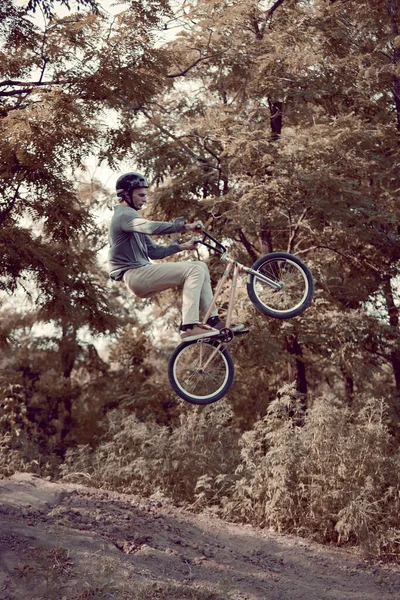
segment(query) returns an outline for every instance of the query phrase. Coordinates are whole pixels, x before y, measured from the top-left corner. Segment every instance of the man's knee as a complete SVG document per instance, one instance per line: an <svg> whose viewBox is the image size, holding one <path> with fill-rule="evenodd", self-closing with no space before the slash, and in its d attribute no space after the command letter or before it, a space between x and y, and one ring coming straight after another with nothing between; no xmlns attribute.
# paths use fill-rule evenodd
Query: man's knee
<svg viewBox="0 0 400 600"><path fill-rule="evenodd" d="M204 263L200 261L192 261L189 263L190 267L187 272L187 276L194 276L197 278L204 280L208 275L208 269Z"/></svg>
<svg viewBox="0 0 400 600"><path fill-rule="evenodd" d="M201 270L207 274L207 275L209 274L209 270L207 265L205 262L201 261L192 261L192 264L197 266L197 268Z"/></svg>

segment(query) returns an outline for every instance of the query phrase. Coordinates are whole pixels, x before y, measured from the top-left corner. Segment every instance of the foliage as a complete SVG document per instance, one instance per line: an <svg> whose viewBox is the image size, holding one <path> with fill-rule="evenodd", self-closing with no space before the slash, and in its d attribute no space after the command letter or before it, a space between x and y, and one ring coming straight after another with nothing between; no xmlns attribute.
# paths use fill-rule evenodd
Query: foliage
<svg viewBox="0 0 400 600"><path fill-rule="evenodd" d="M237 480L232 494L225 506L225 515L238 520L298 533L312 535L319 540L357 543L374 556L382 554L397 555L400 526L398 518L400 483L398 466L400 455L388 431L387 406L382 399L364 398L358 410L353 411L339 403L320 398L304 416L293 388L284 388L280 396L270 404L267 415L241 437L241 461L237 471ZM299 417L303 422L303 427L298 426Z"/></svg>
<svg viewBox="0 0 400 600"><path fill-rule="evenodd" d="M149 97L159 88L160 54L153 46L149 27L154 26L165 7L157 2L141 9L134 1L109 23L105 13L92 14L84 11L61 18L52 15L41 24L30 19L25 9L18 9L9 1L9 16L4 25L1 38L2 76L0 87L1 115L1 187L2 265L3 289L13 291L19 278L32 273L43 296L39 300L49 309L48 304L63 292L76 294L78 308L82 302L79 283L89 298L94 295L100 299L100 288L91 290L92 281L89 275L95 255L94 248L85 247L83 237L89 237L94 227L93 216L77 196L69 171L82 165L86 156L101 151L108 152L106 140L110 132L103 119L106 111L123 111L127 102L141 103L142 97ZM86 268L88 276L79 281L73 262ZM133 98L129 81L135 76L135 89ZM63 289L63 272L69 283L67 290ZM127 35L133 27L143 35ZM30 226L25 226L22 217L31 221ZM41 236L35 232L40 224ZM33 10L38 3L32 3Z"/></svg>
<svg viewBox="0 0 400 600"><path fill-rule="evenodd" d="M53 453L56 445L54 436L46 436L46 430L41 428L39 423L32 417L21 387L16 385L12 386L2 383L0 387L2 398L0 409L0 476L9 476L16 472L33 472L44 476L54 473L60 462L58 457Z"/></svg>
<svg viewBox="0 0 400 600"><path fill-rule="evenodd" d="M1 6L0 47L1 66L0 97L0 246L2 257L0 268L0 288L3 305L2 343L7 351L6 372L10 386L23 384L31 425L39 428L41 438L57 437L56 446L60 455L64 451L67 435L72 440L77 436L71 432L74 419L73 404L78 396L76 383L69 381L74 370L78 371L85 353L83 337L88 335L113 334L123 320L132 320L120 307L119 298L111 297L106 285L107 276L99 265L97 252L103 243L104 232L98 222L98 211L104 208L104 191L98 182L91 182L90 190L75 179L78 173L85 173L85 162L88 156L115 158L115 121L120 121L118 131L121 138L130 139L124 118L127 107L149 99L159 88L166 55L155 45L154 30L169 8L163 0L143 4L133 0L121 6L120 13L112 16L91 0L82 0L71 4L63 0L32 0L24 8L8 0ZM32 330L48 322L55 333L50 341L29 332L33 339L22 343L25 359L11 345L19 342L26 320L24 313L12 315L11 302L6 295L29 298ZM53 359L52 369L47 373L43 361L44 357ZM64 6L66 15L61 17L57 10L58 5ZM96 410L101 412L104 400ZM139 35L130 35L133 28Z"/></svg>
<svg viewBox="0 0 400 600"><path fill-rule="evenodd" d="M89 476L92 485L109 487L120 491L145 495L159 494L169 498L178 503L194 503L197 507L218 503L227 486L226 480L236 467L236 456L232 451L237 441L237 434L229 427L230 411L224 402L203 411L182 415L179 425L171 429L150 421L140 422L136 416L125 410L117 410L108 412L106 434L93 452L88 446L80 446L67 452L66 459L61 469L63 476L85 473Z"/></svg>
<svg viewBox="0 0 400 600"><path fill-rule="evenodd" d="M132 414L119 410L108 413L106 433L94 450L85 445L69 450L61 470L62 476L94 485L157 498L167 498L178 504L182 503L194 510L211 510L230 520L312 537L321 542L359 545L366 555L398 560L400 479L399 470L400 454L388 427L387 405L382 399L360 398L356 408L351 409L336 399L317 398L305 414L300 399L292 385L280 389L277 399L271 402L266 415L241 435L234 424L232 411L222 402L206 409L187 412L177 425L170 428L149 421L141 422Z"/></svg>

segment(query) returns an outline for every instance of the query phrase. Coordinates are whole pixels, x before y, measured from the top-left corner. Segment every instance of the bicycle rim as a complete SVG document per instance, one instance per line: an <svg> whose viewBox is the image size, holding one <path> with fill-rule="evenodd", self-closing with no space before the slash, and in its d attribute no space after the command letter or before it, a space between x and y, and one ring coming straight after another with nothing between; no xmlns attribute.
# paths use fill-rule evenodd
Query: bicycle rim
<svg viewBox="0 0 400 600"><path fill-rule="evenodd" d="M233 370L226 355L226 351L221 344L215 343L196 342L188 345L183 345L176 355L172 365L172 380L175 391L184 399L194 403L203 404L212 402L223 396L231 385L233 378Z"/></svg>
<svg viewBox="0 0 400 600"><path fill-rule="evenodd" d="M279 290L275 290L254 276L254 292L258 300L262 305L278 314L284 314L290 311L296 311L306 302L309 292L309 282L303 268L295 262L285 258L272 258L266 260L263 264L258 267L258 271L281 286Z"/></svg>

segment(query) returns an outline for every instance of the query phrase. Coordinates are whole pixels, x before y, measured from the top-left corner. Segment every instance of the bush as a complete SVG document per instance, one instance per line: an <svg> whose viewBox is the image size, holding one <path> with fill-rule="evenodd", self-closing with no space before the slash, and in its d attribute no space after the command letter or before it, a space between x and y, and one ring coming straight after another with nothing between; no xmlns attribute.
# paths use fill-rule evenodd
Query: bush
<svg viewBox="0 0 400 600"><path fill-rule="evenodd" d="M316 399L305 413L300 398L292 386L285 386L269 407L266 416L255 423L254 427L241 435L234 426L235 420L229 404L223 401L207 407L182 406L178 424L174 427L140 419L127 409L115 409L108 414L103 424L106 434L99 439L94 449L87 445L68 450L61 472L70 478L83 478L92 485L145 496L165 497L177 504L184 504L196 510L211 508L226 518L263 527L271 526L280 531L310 536L322 542L360 545L370 556L398 558L400 543L400 453L388 427L387 406L384 400L365 398L357 408L323 398Z"/></svg>
<svg viewBox="0 0 400 600"><path fill-rule="evenodd" d="M191 408L181 415L179 426L173 429L149 421L143 422L126 410L116 409L107 415L106 434L93 451L87 445L68 450L61 470L63 476L86 475L92 485L101 486L124 492L139 493L143 496L157 494L168 497L176 503L196 503L197 507L219 502L221 491L227 484L227 478L234 473L239 457L237 445L238 435L230 428L231 411L224 402L203 409Z"/></svg>
<svg viewBox="0 0 400 600"><path fill-rule="evenodd" d="M139 421L135 415L124 410L114 410L109 412L106 418L106 433L99 441L98 445L93 449L88 445L81 445L67 451L64 463L61 468L62 476L69 476L85 474L90 480L91 485L98 487L106 486L111 489L129 493L140 493L145 496L155 492L161 483L163 467L163 455L167 450L168 442L170 435L167 428L153 423Z"/></svg>
<svg viewBox="0 0 400 600"><path fill-rule="evenodd" d="M282 531L309 534L321 541L350 542L360 544L364 550L375 555L397 554L400 537L400 455L388 431L385 401L367 398L361 410L354 412L346 406L320 399L316 401L306 414L302 414L298 397L291 387L287 386L269 408L266 416L241 437L241 461L236 473L237 477L230 497L224 507L224 516L262 526L271 526Z"/></svg>
<svg viewBox="0 0 400 600"><path fill-rule="evenodd" d="M32 418L29 404L27 402L21 386L17 385L7 385L0 381L0 476L8 477L17 472L29 472L45 476L56 473L61 459L54 453L57 446L57 436L48 437L45 441L42 428Z"/></svg>

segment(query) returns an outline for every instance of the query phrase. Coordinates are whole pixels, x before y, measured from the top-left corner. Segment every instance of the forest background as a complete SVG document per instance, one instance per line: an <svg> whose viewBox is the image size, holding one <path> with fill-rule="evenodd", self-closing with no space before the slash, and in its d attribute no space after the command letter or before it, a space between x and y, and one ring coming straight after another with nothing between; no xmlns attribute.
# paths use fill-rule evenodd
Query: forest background
<svg viewBox="0 0 400 600"><path fill-rule="evenodd" d="M314 537L322 542L359 545L368 555L397 561L400 547L400 360L399 301L400 218L399 187L400 85L400 0L194 0L168 4L167 0L127 1L106 9L93 0L68 4L66 0L2 1L0 9L0 211L1 279L0 472L4 477L21 470L164 499L231 519ZM145 216L166 221L183 214L188 220L202 219L214 234L231 244L233 255L248 265L270 250L292 251L312 269L316 285L315 301L303 316L287 321L274 321L255 313L241 284L236 318L253 326L251 335L231 346L236 368L235 384L226 399L204 409L183 403L169 388L166 372L168 358L177 341L180 292L166 293L151 302L132 298L121 285L109 282L105 266L106 228L116 198L102 175L138 168L151 180L151 200ZM212 256L206 256L214 284L222 271ZM87 167L87 157L100 166L96 179Z"/></svg>

